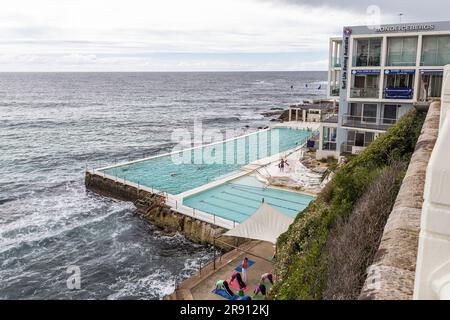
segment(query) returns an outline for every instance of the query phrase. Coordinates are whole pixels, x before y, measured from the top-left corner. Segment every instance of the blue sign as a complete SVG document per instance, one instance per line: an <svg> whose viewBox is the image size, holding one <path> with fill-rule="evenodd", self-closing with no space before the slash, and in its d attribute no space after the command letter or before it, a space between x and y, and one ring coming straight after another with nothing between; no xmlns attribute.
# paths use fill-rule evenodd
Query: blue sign
<svg viewBox="0 0 450 320"><path fill-rule="evenodd" d="M355 75L375 75L380 74L380 70L352 70L352 74Z"/></svg>
<svg viewBox="0 0 450 320"><path fill-rule="evenodd" d="M398 75L402 75L415 74L415 70L411 69L387 69L386 71L385 69L385 74L390 75L388 74Z"/></svg>

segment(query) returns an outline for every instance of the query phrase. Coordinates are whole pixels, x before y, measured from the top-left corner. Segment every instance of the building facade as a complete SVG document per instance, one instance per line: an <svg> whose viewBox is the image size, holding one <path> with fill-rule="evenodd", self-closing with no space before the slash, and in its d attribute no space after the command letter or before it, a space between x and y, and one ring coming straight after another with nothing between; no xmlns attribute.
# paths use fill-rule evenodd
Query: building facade
<svg viewBox="0 0 450 320"><path fill-rule="evenodd" d="M407 112L415 106L425 106L435 100L440 99L442 89L443 69L446 64L450 64L450 22L434 22L391 25L376 27L364 26L344 27L342 39L334 38L330 39L329 86L329 99L339 94L339 115L333 124L324 123L321 127L321 136L317 158L322 158L330 156L336 157L343 153L359 154L376 138L394 124ZM339 78L337 91L335 77L338 73Z"/></svg>

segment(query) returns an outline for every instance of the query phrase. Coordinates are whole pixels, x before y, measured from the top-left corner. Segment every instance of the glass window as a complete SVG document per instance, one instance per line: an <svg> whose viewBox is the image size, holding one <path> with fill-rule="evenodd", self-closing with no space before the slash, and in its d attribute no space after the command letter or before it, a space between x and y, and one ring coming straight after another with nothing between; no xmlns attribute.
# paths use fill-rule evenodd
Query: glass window
<svg viewBox="0 0 450 320"><path fill-rule="evenodd" d="M383 119L383 124L392 124L396 122L397 116L397 111L398 105L394 105L386 104L385 106L384 104Z"/></svg>
<svg viewBox="0 0 450 320"><path fill-rule="evenodd" d="M367 146L371 144L374 140L374 133L372 132L365 132L365 139L364 146Z"/></svg>
<svg viewBox="0 0 450 320"><path fill-rule="evenodd" d="M386 75L386 87L391 88L411 88L413 87L414 79L414 74L397 74L393 75Z"/></svg>
<svg viewBox="0 0 450 320"><path fill-rule="evenodd" d="M423 39L422 54L421 61L421 65L428 66L443 66L450 63L450 36L424 36Z"/></svg>
<svg viewBox="0 0 450 320"><path fill-rule="evenodd" d="M338 68L341 67L340 59L341 49L341 42L333 41L332 48L332 52L333 56L332 61L332 65L334 68Z"/></svg>
<svg viewBox="0 0 450 320"><path fill-rule="evenodd" d="M363 121L369 123L374 123L376 122L377 112L377 104L364 104L363 107Z"/></svg>
<svg viewBox="0 0 450 320"><path fill-rule="evenodd" d="M411 66L416 65L417 45L417 37L394 37L388 39L388 51L387 66Z"/></svg>
<svg viewBox="0 0 450 320"><path fill-rule="evenodd" d="M362 113L362 105L360 104L355 103L351 103L350 106L350 114L351 116L360 117Z"/></svg>
<svg viewBox="0 0 450 320"><path fill-rule="evenodd" d="M351 91L351 95L350 93L351 98L378 98L379 94L379 81L380 77L379 74L369 74L367 75L354 75L352 85Z"/></svg>
<svg viewBox="0 0 450 320"><path fill-rule="evenodd" d="M336 144L337 128L325 127L324 126L323 137L323 150L336 150Z"/></svg>
<svg viewBox="0 0 450 320"><path fill-rule="evenodd" d="M381 49L381 45L382 41L379 37L374 39L359 39L355 40L354 45L353 62L353 66L363 67L366 66L380 66Z"/></svg>
<svg viewBox="0 0 450 320"><path fill-rule="evenodd" d="M359 147L363 147L364 146L364 142L365 134L363 133L356 132L355 135L355 141L354 145Z"/></svg>
<svg viewBox="0 0 450 320"><path fill-rule="evenodd" d="M442 88L443 76L441 75L434 75L430 77L430 83L429 87L430 93L429 91L429 96L433 98L440 97L441 97L442 93Z"/></svg>

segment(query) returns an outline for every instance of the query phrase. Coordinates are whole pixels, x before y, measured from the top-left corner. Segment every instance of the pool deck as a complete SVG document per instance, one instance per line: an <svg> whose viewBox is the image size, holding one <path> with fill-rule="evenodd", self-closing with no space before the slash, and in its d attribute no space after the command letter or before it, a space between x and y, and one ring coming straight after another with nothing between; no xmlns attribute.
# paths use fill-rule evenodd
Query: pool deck
<svg viewBox="0 0 450 320"><path fill-rule="evenodd" d="M240 265L245 256L251 260L255 260L255 264L248 268L247 274L248 280L248 285L250 289L246 294L251 294L258 283L259 284L261 275L267 272L272 272L274 267L273 263L259 257L263 257L270 261L274 253L274 246L272 243L260 241L251 241L240 246L239 249L235 249L225 254L220 259L216 258L216 268L214 269L213 261L201 270L177 286L175 292L165 297L164 300L226 300L226 299L211 292L218 280L225 280L229 279L235 268ZM250 255L254 254L258 256Z"/></svg>

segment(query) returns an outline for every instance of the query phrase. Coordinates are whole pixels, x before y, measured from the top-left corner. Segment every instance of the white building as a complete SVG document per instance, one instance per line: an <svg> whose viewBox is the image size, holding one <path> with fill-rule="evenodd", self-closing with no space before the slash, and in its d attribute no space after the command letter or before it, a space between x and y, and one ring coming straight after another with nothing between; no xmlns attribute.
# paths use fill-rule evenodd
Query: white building
<svg viewBox="0 0 450 320"><path fill-rule="evenodd" d="M450 63L450 22L434 22L391 25L376 27L364 26L344 27L342 40L333 37L330 42L329 69L329 97L339 93L339 115L334 123L323 123L321 127L321 137L317 158L336 157L342 153L359 153L383 132L396 123L398 119L415 106L422 106L440 98L442 88L443 66ZM336 90L336 77L340 79Z"/></svg>

